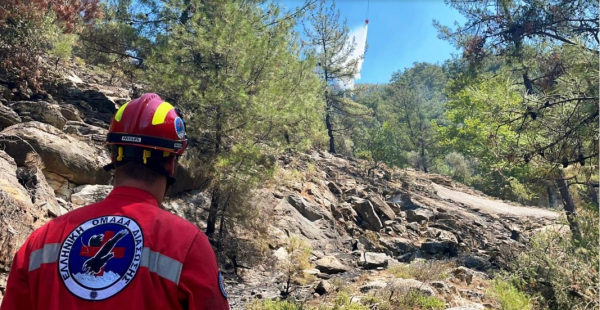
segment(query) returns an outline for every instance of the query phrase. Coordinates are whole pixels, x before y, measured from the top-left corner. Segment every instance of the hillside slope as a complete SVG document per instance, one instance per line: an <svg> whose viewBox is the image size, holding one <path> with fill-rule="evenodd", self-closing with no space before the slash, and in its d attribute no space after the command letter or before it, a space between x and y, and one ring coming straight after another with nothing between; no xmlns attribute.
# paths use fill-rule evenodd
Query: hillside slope
<svg viewBox="0 0 600 310"><path fill-rule="evenodd" d="M267 251L257 260L250 259L250 255L241 255L238 262L235 257L224 256L221 265L225 272L232 308L239 310L254 299L277 298L286 280L280 265L288 256L286 246L293 235L306 240L312 249L309 261L314 267L303 271L309 281L294 285L293 297L317 303L330 303L330 293L346 282L357 296L391 288L400 291L413 289L438 297L449 307L466 305L495 307L486 298L485 282L490 271L501 269L506 262L506 251L526 249L529 235L538 229L557 222L558 214L552 211L525 207L487 197L443 176L381 167L368 174L366 162L314 150L305 154L284 154L277 160L279 169L274 181L255 191L254 202L265 217ZM0 299L4 291L6 279L14 253L32 231L54 217L103 198L110 190L110 175L101 169L109 160L102 146L110 118L118 106L129 100L134 93L124 88L105 86L106 78L88 74L81 68L76 68L44 95L21 94L0 80L0 167L2 173L0 180ZM203 180L191 177L184 166L178 173L180 181L173 191L174 197L165 202L164 207L204 228L210 196L199 188ZM405 267L417 270L443 267L447 278L423 277L403 282L393 273Z"/></svg>

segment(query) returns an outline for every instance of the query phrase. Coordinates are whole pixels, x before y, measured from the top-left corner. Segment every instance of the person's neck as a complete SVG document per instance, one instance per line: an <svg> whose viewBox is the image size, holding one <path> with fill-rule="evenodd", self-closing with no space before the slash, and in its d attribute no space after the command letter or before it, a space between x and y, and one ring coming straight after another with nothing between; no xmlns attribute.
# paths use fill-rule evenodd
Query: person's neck
<svg viewBox="0 0 600 310"><path fill-rule="evenodd" d="M154 196L159 206L160 206L164 198L167 186L165 178L158 181L150 183L142 180L128 179L121 180L116 178L114 184L115 187L120 187L120 186L137 188L145 191L149 193Z"/></svg>

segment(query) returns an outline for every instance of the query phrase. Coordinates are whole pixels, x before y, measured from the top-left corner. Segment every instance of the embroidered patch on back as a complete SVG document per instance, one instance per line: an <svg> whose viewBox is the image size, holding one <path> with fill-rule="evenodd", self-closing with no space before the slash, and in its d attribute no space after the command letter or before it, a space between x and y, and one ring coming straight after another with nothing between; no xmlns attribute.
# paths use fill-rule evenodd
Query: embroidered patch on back
<svg viewBox="0 0 600 310"><path fill-rule="evenodd" d="M73 230L62 243L59 256L58 271L63 282L69 291L82 299L96 301L103 300L111 297L123 290L134 278L140 265L144 244L142 230L134 220L124 216L106 216L87 221Z"/></svg>
<svg viewBox="0 0 600 310"><path fill-rule="evenodd" d="M218 279L219 287L221 292L226 299L228 299L228 295L225 288L222 274L219 270Z"/></svg>

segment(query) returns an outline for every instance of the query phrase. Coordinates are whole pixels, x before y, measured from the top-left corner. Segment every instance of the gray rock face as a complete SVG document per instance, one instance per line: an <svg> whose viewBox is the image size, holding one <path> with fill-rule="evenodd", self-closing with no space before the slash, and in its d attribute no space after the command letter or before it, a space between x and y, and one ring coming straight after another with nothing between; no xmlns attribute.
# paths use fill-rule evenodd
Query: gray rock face
<svg viewBox="0 0 600 310"><path fill-rule="evenodd" d="M380 241L384 246L394 254L394 256L398 256L413 252L416 248L411 240L405 238L399 237L394 237L390 238L381 238Z"/></svg>
<svg viewBox="0 0 600 310"><path fill-rule="evenodd" d="M11 200L20 206L32 207L33 205L31 199L27 190L22 186L17 177L17 166L13 158L8 155L4 151L0 150L0 194L5 195L7 198L0 196L2 198ZM5 201L2 203L6 203L9 201Z"/></svg>
<svg viewBox="0 0 600 310"><path fill-rule="evenodd" d="M336 183L332 182L328 182L327 185L330 191L337 196L341 196L342 195L342 191L338 185Z"/></svg>
<svg viewBox="0 0 600 310"><path fill-rule="evenodd" d="M484 271L490 268L491 266L489 259L479 256L474 255L470 255L468 256L467 256L462 259L462 263L466 268L473 269L481 271Z"/></svg>
<svg viewBox="0 0 600 310"><path fill-rule="evenodd" d="M21 119L17 113L10 108L0 103L0 128L5 128L10 126L21 122Z"/></svg>
<svg viewBox="0 0 600 310"><path fill-rule="evenodd" d="M428 239L428 241L422 243L421 250L427 253L432 254L448 254L451 256L457 255L457 248L458 244L456 242L448 241L433 241Z"/></svg>
<svg viewBox="0 0 600 310"><path fill-rule="evenodd" d="M323 295L332 292L334 288L332 284L330 284L327 280L323 280L319 282L314 291L320 295Z"/></svg>
<svg viewBox="0 0 600 310"><path fill-rule="evenodd" d="M60 111L63 117L67 119L69 121L73 121L82 122L79 111L73 105L69 104L65 104L65 105L60 106Z"/></svg>
<svg viewBox="0 0 600 310"><path fill-rule="evenodd" d="M386 282L380 280L376 280L367 283L361 286L359 289L363 294L373 291L376 291L380 290L384 288L388 285Z"/></svg>
<svg viewBox="0 0 600 310"><path fill-rule="evenodd" d="M358 265L366 269L386 268L389 264L389 261L394 259L383 253L364 252L361 256Z"/></svg>
<svg viewBox="0 0 600 310"><path fill-rule="evenodd" d="M48 184L52 188L54 192L57 197L69 200L70 198L70 184L68 180L54 173L50 172L44 171L44 175Z"/></svg>
<svg viewBox="0 0 600 310"><path fill-rule="evenodd" d="M323 211L319 207L312 204L306 199L296 194L291 194L293 195L288 196L288 202L302 214L306 218L311 221L315 221L321 219L325 217Z"/></svg>
<svg viewBox="0 0 600 310"><path fill-rule="evenodd" d="M373 207L370 201L357 197L352 197L351 202L352 206L357 213L360 218L365 222L373 229L377 231L383 228L382 222L378 216L375 212Z"/></svg>
<svg viewBox="0 0 600 310"><path fill-rule="evenodd" d="M466 282L467 284L471 284L475 278L483 279L487 279L489 277L484 273L480 272L461 266L452 270L451 273L453 276L463 282Z"/></svg>
<svg viewBox="0 0 600 310"><path fill-rule="evenodd" d="M46 171L59 175L76 184L106 184L110 178L110 174L103 170L103 166L109 163L108 155L102 148L92 146L71 136L67 135L50 125L37 122L28 122L11 126L0 133L0 137L5 138L6 141L0 142L0 146L4 147L7 154L14 158L19 166L24 165L25 158L24 154L34 151L41 156Z"/></svg>
<svg viewBox="0 0 600 310"><path fill-rule="evenodd" d="M414 222L429 221L433 219L434 215L432 211L427 209L423 209L419 208L421 209L407 210L406 213L406 217L408 222Z"/></svg>
<svg viewBox="0 0 600 310"><path fill-rule="evenodd" d="M75 205L80 207L94 203L102 200L109 194L113 187L109 185L84 185L75 188L74 192L71 196L71 202Z"/></svg>
<svg viewBox="0 0 600 310"><path fill-rule="evenodd" d="M388 284L388 288L398 294L402 295L406 294L411 291L417 291L421 293L425 296L435 296L435 292L433 288L427 284L417 280L413 279L403 279L397 278L399 279L394 279Z"/></svg>
<svg viewBox="0 0 600 310"><path fill-rule="evenodd" d="M49 124L57 128L62 130L66 124L67 120L62 114L58 105L49 103L44 101L20 101L11 105L11 108L21 116L26 115L30 117L34 120L44 123Z"/></svg>
<svg viewBox="0 0 600 310"><path fill-rule="evenodd" d="M449 241L453 243L458 243L456 236L451 232L444 230L430 227L427 230L424 234L424 236L433 239L443 241Z"/></svg>
<svg viewBox="0 0 600 310"><path fill-rule="evenodd" d="M28 167L19 167L17 170L18 177L28 190L36 207L44 210L49 217L55 217L62 214L60 207L56 199L54 191L47 182L42 170L37 166L32 165Z"/></svg>
<svg viewBox="0 0 600 310"><path fill-rule="evenodd" d="M396 214L394 212L385 201L384 201L379 197L375 195L371 195L367 198L371 203L375 211L382 219L387 220L393 220L396 218Z"/></svg>
<svg viewBox="0 0 600 310"><path fill-rule="evenodd" d="M343 219L343 220L352 222L356 221L357 216L358 216L357 212L353 209L351 205L347 203L343 203L336 207L332 207L332 211L334 216L339 219Z"/></svg>
<svg viewBox="0 0 600 310"><path fill-rule="evenodd" d="M328 274L333 274L345 272L349 269L341 263L336 257L332 256L325 256L315 261L316 269L317 269L322 272Z"/></svg>

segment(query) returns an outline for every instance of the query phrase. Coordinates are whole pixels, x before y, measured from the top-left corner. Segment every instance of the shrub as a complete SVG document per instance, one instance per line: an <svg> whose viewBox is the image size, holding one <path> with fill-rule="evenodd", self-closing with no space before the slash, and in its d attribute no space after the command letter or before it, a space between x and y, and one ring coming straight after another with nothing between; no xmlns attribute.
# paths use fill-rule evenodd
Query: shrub
<svg viewBox="0 0 600 310"><path fill-rule="evenodd" d="M286 284L285 285L283 295L285 297L290 293L293 284L296 283L303 285L313 280L313 276L308 275L302 272L302 270L312 268L313 266L310 262L310 257L312 249L305 240L298 236L291 236L286 247L285 248L288 254L287 259L280 263L280 267L284 274Z"/></svg>
<svg viewBox="0 0 600 310"><path fill-rule="evenodd" d="M408 265L396 265L390 267L386 270L397 278L414 279L421 281L432 281L443 280L448 277L447 270L455 266L454 262L442 261L415 261Z"/></svg>
<svg viewBox="0 0 600 310"><path fill-rule="evenodd" d="M391 300L392 308L389 309L421 309L426 310L445 309L445 302L433 296L424 296L421 292L417 291L409 291L406 295L402 296L395 300Z"/></svg>
<svg viewBox="0 0 600 310"><path fill-rule="evenodd" d="M598 285L599 261L598 210L591 208L581 208L577 217L582 237L578 240L572 238L568 228L560 229L548 229L532 237L530 250L521 254L510 266L514 277L513 283L520 289L532 295L538 295L541 306L553 309L596 309L600 307Z"/></svg>
<svg viewBox="0 0 600 310"><path fill-rule="evenodd" d="M488 291L489 296L497 302L500 306L500 310L528 310L532 309L532 304L529 296L526 294L520 291L509 282L500 278L496 278L493 283L491 287Z"/></svg>
<svg viewBox="0 0 600 310"><path fill-rule="evenodd" d="M40 84L39 80L43 75L45 68L41 65L40 56L44 54L51 43L49 39L51 35L59 35L63 33L73 33L76 29L76 25L94 20L100 15L99 0L69 0L65 1L43 0L22 1L18 0L3 0L0 4L0 57L0 68L21 86L38 89ZM63 44L59 52L63 55L71 48ZM58 40L65 44L73 40L62 38ZM61 30L54 32L53 28Z"/></svg>
<svg viewBox="0 0 600 310"><path fill-rule="evenodd" d="M445 156L444 161L446 165L447 165L449 169L449 173L452 178L456 180L464 183L468 181L471 176L471 170L467 161L462 154L455 152L451 152Z"/></svg>
<svg viewBox="0 0 600 310"><path fill-rule="evenodd" d="M257 300L248 305L247 308L249 310L309 310L309 308L305 307L301 304L292 301L284 300L269 300L259 301Z"/></svg>

